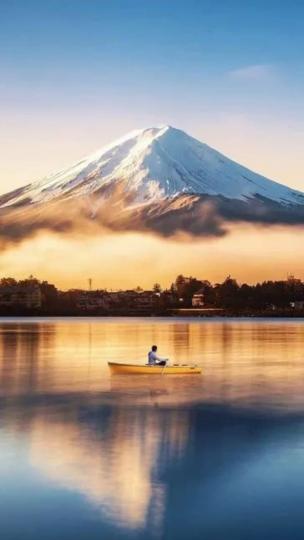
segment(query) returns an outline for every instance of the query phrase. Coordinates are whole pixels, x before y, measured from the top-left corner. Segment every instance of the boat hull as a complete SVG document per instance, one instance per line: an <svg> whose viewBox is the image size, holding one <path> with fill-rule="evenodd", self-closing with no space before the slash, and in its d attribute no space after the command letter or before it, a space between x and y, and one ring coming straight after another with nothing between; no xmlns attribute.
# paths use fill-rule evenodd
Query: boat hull
<svg viewBox="0 0 304 540"><path fill-rule="evenodd" d="M200 367L187 365L175 364L167 366L147 365L125 364L120 363L108 362L108 365L110 369L112 374L122 374L155 375L175 375L200 374L202 370Z"/></svg>

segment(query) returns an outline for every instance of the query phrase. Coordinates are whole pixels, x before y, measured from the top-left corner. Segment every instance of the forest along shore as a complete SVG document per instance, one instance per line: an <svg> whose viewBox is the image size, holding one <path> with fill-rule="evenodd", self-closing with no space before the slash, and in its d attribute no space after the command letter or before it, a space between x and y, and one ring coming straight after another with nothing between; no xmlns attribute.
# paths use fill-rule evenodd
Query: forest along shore
<svg viewBox="0 0 304 540"><path fill-rule="evenodd" d="M209 281L181 275L166 289L157 283L149 290L145 290L138 286L134 289L113 291L102 288L93 289L90 279L88 289L71 289L63 291L47 281L41 281L32 275L27 279L18 281L10 277L0 279L0 316L147 316L218 317L240 316L245 317L304 317L304 282L292 275L283 281L266 281L252 285L244 283L240 284L229 275L222 283L213 284Z"/></svg>

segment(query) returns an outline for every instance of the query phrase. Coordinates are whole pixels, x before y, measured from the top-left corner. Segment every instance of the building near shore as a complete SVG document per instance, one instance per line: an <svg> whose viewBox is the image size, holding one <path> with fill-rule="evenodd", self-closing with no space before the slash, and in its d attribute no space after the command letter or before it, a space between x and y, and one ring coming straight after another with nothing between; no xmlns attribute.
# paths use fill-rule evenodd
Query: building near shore
<svg viewBox="0 0 304 540"><path fill-rule="evenodd" d="M204 290L205 289L201 288L192 296L192 307L197 308L199 308L204 307L205 303L205 297Z"/></svg>
<svg viewBox="0 0 304 540"><path fill-rule="evenodd" d="M76 302L76 306L80 309L84 311L93 311L97 310L106 311L109 307L109 301L107 293L103 291L79 291L75 296Z"/></svg>
<svg viewBox="0 0 304 540"><path fill-rule="evenodd" d="M295 300L291 302L290 303L290 307L296 310L301 311L299 310L304 310L304 300Z"/></svg>
<svg viewBox="0 0 304 540"><path fill-rule="evenodd" d="M34 281L30 281L22 284L15 284L3 286L0 287L0 308L12 308L17 307L29 309L40 309L42 302L42 295L40 286L38 282Z"/></svg>
<svg viewBox="0 0 304 540"><path fill-rule="evenodd" d="M112 313L116 312L145 313L153 312L158 307L159 303L160 294L154 291L138 291L134 290L118 291L112 291L99 290L95 291L72 291L76 305L81 311L88 312L97 312Z"/></svg>

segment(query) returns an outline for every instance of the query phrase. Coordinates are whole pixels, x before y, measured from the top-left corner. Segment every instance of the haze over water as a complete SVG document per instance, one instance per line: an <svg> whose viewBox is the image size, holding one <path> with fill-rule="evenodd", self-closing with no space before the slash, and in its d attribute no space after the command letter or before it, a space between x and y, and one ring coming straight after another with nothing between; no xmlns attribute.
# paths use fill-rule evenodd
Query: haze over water
<svg viewBox="0 0 304 540"><path fill-rule="evenodd" d="M222 540L226 539L303 539L304 533L302 522L304 447L304 320L226 320L150 319L4 319L0 321L0 507L1 529L6 540L42 538L48 540L58 539L145 538ZM192 362L203 366L203 375L183 377L110 376L106 361L144 362L151 343L158 343L160 354L178 362Z"/></svg>

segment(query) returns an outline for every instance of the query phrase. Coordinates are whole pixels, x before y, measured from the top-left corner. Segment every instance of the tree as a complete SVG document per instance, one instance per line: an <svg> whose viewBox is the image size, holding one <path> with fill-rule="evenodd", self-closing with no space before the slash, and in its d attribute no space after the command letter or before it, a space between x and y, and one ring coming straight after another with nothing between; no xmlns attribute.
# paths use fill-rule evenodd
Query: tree
<svg viewBox="0 0 304 540"><path fill-rule="evenodd" d="M153 286L153 291L156 293L161 293L162 289L160 284L159 283L155 283Z"/></svg>
<svg viewBox="0 0 304 540"><path fill-rule="evenodd" d="M230 308L234 308L239 306L239 286L236 280L229 275L222 284L217 284L215 288L216 288L216 304L220 307Z"/></svg>
<svg viewBox="0 0 304 540"><path fill-rule="evenodd" d="M195 293L206 285L210 282L205 282L193 277L186 277L182 275L178 275L172 287L177 293L178 297L183 300L183 305L189 307L192 305L192 298Z"/></svg>
<svg viewBox="0 0 304 540"><path fill-rule="evenodd" d="M56 310L58 306L58 291L56 287L52 284L50 284L46 281L42 281L40 285L42 296L42 306L48 311Z"/></svg>
<svg viewBox="0 0 304 540"><path fill-rule="evenodd" d="M0 286L3 287L10 287L15 286L17 285L17 281L13 278L9 277L5 278L2 278L0 281Z"/></svg>

